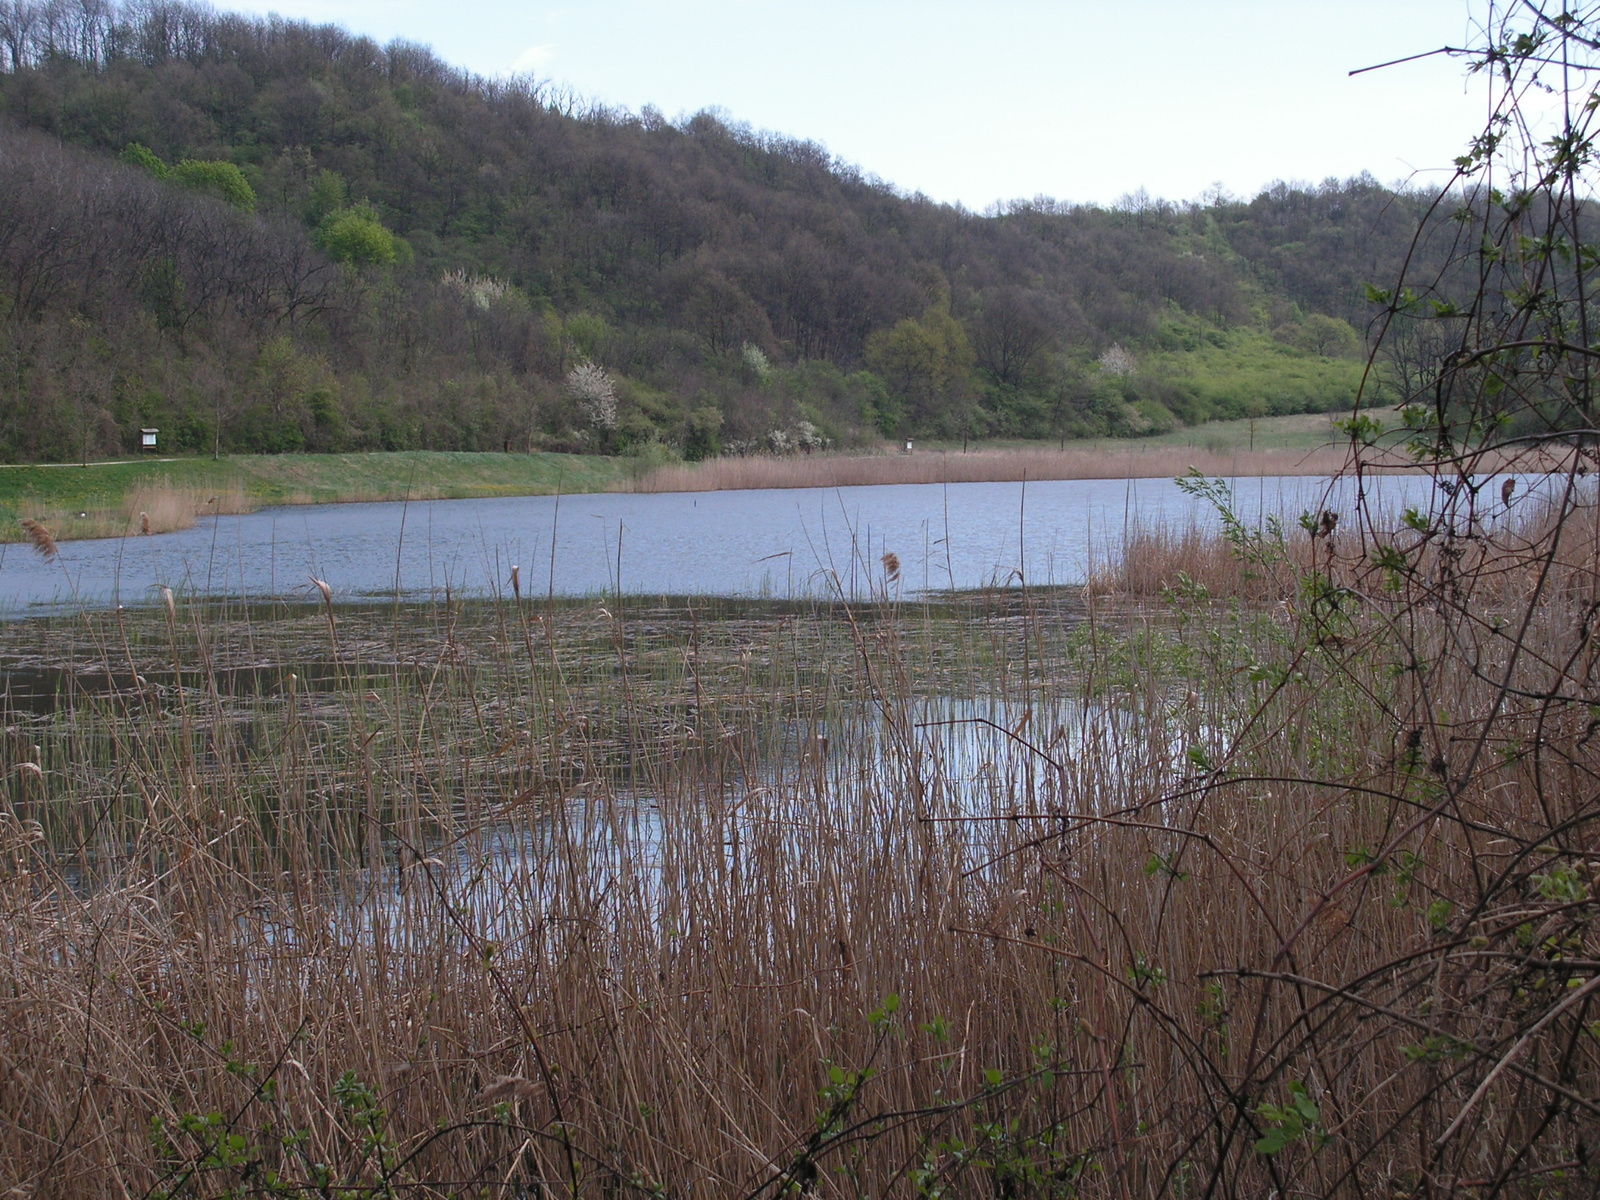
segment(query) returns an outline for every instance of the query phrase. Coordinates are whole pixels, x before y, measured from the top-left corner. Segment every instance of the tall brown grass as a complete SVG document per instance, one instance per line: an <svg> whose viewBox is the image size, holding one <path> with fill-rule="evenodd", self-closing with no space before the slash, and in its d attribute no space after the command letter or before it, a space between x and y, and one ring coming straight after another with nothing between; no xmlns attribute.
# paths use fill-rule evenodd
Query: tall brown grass
<svg viewBox="0 0 1600 1200"><path fill-rule="evenodd" d="M48 528L57 541L162 534L192 528L200 519L210 516L249 513L260 505L240 487L216 489L178 487L164 480L137 487L110 506L91 506L79 510L54 508L38 509L19 523L22 536L27 539L30 524Z"/></svg>
<svg viewBox="0 0 1600 1200"><path fill-rule="evenodd" d="M118 532L133 532L141 534L158 534L192 528L200 517L241 514L253 511L259 506L240 487L217 489L181 488L163 480L153 484L137 487L124 498L121 508L122 527Z"/></svg>
<svg viewBox="0 0 1600 1200"><path fill-rule="evenodd" d="M278 618L174 607L6 628L12 666L74 665L57 700L10 712L1 746L0 1192L45 1196L1069 1196L1584 1195L1593 1190L1600 1062L1593 1030L1597 760L1588 708L1495 707L1549 683L1600 587L1593 561L1574 551L1514 643L1492 632L1541 575L1523 558L1472 597L1483 625L1471 655L1427 630L1371 553L1329 538L1363 604L1300 573L1285 605L1219 605L1191 588L1131 607L1001 592L949 604L777 607L445 603L401 616L305 607ZM1423 705L1395 630L1403 618L1422 631L1449 714ZM1165 544L1195 579L1229 552L1195 535Z"/></svg>
<svg viewBox="0 0 1600 1200"><path fill-rule="evenodd" d="M1131 441L1124 452L1087 448L976 451L968 454L934 452L871 455L833 454L787 457L756 456L717 458L698 463L661 466L628 481L629 491L665 492L771 488L798 488L893 484L1111 478L1170 478L1198 470L1207 475L1236 476L1332 475L1348 465L1348 448L1334 445L1309 451L1265 450L1222 453L1196 447L1144 447Z"/></svg>
<svg viewBox="0 0 1600 1200"><path fill-rule="evenodd" d="M1280 599L1293 594L1296 569L1307 564L1308 557L1294 541L1285 546L1288 570L1274 569L1273 565L1247 561L1213 531L1194 525L1179 527L1163 524L1132 526L1114 559L1099 565L1087 582L1090 589L1099 594L1156 598L1174 591L1202 589L1209 595L1257 600Z"/></svg>

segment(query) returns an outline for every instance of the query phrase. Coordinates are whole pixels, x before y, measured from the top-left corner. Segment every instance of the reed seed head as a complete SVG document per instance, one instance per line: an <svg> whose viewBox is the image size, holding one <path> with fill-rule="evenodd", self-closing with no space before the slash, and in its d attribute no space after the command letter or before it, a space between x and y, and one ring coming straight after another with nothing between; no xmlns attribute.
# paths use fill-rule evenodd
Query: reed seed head
<svg viewBox="0 0 1600 1200"><path fill-rule="evenodd" d="M30 544L47 561L55 558L58 552L57 544L50 530L39 521L29 518L22 518L20 524Z"/></svg>

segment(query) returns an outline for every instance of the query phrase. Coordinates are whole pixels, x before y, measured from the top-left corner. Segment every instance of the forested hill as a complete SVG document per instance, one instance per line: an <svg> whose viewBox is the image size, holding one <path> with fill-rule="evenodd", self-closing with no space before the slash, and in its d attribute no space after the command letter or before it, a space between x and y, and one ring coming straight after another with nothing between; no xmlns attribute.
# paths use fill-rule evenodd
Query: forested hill
<svg viewBox="0 0 1600 1200"><path fill-rule="evenodd" d="M566 448L669 455L800 448L904 435L1060 437L1139 433L1211 417L1332 407L1349 401L1360 375L1369 283L1393 279L1426 200L1361 179L1306 188L1278 186L1251 200L1177 206L1135 195L1109 210L1044 201L1004 205L983 216L902 193L807 142L762 135L705 113L677 122L586 105L535 82L474 79L409 43L382 47L332 27L232 16L182 4L7 0L0 12L0 449L8 460L66 458L132 449L144 424L177 449Z"/></svg>

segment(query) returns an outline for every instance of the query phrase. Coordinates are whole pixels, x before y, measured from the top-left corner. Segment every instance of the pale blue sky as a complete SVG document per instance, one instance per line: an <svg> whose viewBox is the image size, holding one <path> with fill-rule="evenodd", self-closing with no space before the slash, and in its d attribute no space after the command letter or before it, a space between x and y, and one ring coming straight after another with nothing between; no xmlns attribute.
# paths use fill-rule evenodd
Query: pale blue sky
<svg viewBox="0 0 1600 1200"><path fill-rule="evenodd" d="M907 190L980 209L998 199L1048 194L1070 200L1107 202L1138 187L1175 199L1195 198L1215 182L1246 195L1275 178L1311 180L1369 170L1385 182L1447 166L1482 122L1485 102L1458 62L1442 57L1349 78L1349 69L1463 41L1468 25L1464 0L985 0L586 0L452 0L218 0L218 7L333 22L384 41L398 37L431 45L442 58L488 76L523 70L571 85L587 96L635 110L653 103L670 118L716 105L737 121L822 143L837 155Z"/></svg>

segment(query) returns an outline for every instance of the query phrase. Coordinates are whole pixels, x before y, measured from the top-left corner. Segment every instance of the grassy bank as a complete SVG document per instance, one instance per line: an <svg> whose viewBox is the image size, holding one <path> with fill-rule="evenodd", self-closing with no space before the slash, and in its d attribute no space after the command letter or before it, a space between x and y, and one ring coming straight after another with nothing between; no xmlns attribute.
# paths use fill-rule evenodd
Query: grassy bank
<svg viewBox="0 0 1600 1200"><path fill-rule="evenodd" d="M148 516L151 533L165 532L191 525L196 518L220 512L244 512L271 505L481 497L603 491L620 485L632 465L628 460L561 454L526 454L405 452L323 455L237 456L217 461L205 458L0 468L0 540L18 540L20 518L43 521L59 539L139 534Z"/></svg>
<svg viewBox="0 0 1600 1200"><path fill-rule="evenodd" d="M1590 1196L1599 1180L1588 1149L1600 1138L1598 747L1587 697L1597 529L1587 509L1553 542L1550 512L1516 499L1505 522L1414 526L1366 543L1352 513L1306 531L1140 540L1083 595L988 592L945 604L897 601L894 563L873 564L882 594L874 604L528 603L514 593L479 605L157 609L0 625L6 708L0 751L0 1190L32 1197L723 1197Z"/></svg>

